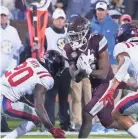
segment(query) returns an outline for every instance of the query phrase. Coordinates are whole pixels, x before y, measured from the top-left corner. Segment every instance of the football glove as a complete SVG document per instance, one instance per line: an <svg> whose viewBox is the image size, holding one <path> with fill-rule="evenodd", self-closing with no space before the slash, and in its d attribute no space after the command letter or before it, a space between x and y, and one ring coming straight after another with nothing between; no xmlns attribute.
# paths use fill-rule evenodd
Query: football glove
<svg viewBox="0 0 138 139"><path fill-rule="evenodd" d="M65 134L63 130L60 128L53 127L49 129L49 131L53 136L55 138L65 138Z"/></svg>

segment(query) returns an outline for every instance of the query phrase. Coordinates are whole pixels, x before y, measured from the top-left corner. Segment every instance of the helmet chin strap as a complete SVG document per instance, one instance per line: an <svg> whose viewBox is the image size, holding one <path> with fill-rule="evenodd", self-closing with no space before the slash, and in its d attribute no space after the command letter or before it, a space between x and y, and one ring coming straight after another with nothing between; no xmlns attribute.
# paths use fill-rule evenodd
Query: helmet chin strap
<svg viewBox="0 0 138 139"><path fill-rule="evenodd" d="M88 39L86 44L83 45L86 45L85 49L81 49L82 47L82 46L78 49L82 52L85 52L87 50L90 38L91 38L91 33ZM85 37L85 39L86 39L86 38Z"/></svg>

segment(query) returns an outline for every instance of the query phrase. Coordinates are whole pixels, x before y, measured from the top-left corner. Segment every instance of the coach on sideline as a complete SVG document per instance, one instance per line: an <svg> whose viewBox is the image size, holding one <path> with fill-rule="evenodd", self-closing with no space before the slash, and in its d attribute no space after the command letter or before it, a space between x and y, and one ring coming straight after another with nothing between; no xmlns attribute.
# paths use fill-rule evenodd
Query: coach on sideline
<svg viewBox="0 0 138 139"><path fill-rule="evenodd" d="M70 85L71 79L68 68L68 64L66 61L66 68L64 69L63 70L61 74L55 78L55 84L52 90L51 90L47 93L46 100L46 109L52 123L55 124L55 106L56 96L58 92L59 100L59 111L60 125L63 130L68 130L70 123L69 109L68 96L68 95L70 91ZM52 26L48 27L45 32L47 43L47 49L50 50L55 50L62 54L65 58L66 57L65 52L63 49L65 42L66 31L65 24L66 20L66 16L63 10L58 8L53 12L52 19L53 17L53 22Z"/></svg>
<svg viewBox="0 0 138 139"><path fill-rule="evenodd" d="M106 38L108 42L108 52L110 60L110 62L112 65L116 64L116 60L113 57L113 51L116 41L115 43L116 37L116 36L118 29L119 25L114 21L108 13L108 3L104 2L106 1L101 0L96 3L95 11L95 15L92 20L91 22L92 28L92 32L104 35Z"/></svg>
<svg viewBox="0 0 138 139"><path fill-rule="evenodd" d="M1 31L1 38L0 42L1 46L1 58L2 56L0 69L0 75L1 77L3 73L8 69L9 69L9 65L11 69L12 68L16 67L18 63L17 63L18 58L17 58L23 48L23 46L19 37L17 30L13 26L9 25L9 21L8 17L9 15L9 11L5 6L1 6L0 8L1 22L0 33ZM17 62L13 62L14 60ZM11 64L12 63L12 66Z"/></svg>
<svg viewBox="0 0 138 139"><path fill-rule="evenodd" d="M9 25L9 13L10 15L8 8L4 7L6 6L2 6L1 5L0 10L1 25L0 28L1 35L0 44L0 51L1 55L0 66L0 78L4 73L4 72L17 66L18 62L18 57L20 53L20 51L23 47L21 46L23 46L19 37L17 30L13 27ZM1 132L8 132L9 130L8 126L4 117L2 115L1 124Z"/></svg>

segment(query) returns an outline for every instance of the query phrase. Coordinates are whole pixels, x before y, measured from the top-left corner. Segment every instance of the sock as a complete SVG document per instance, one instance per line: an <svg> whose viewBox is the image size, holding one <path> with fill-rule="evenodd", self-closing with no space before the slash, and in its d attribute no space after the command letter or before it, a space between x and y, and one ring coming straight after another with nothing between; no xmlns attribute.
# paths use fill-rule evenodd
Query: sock
<svg viewBox="0 0 138 139"><path fill-rule="evenodd" d="M138 123L135 124L128 129L127 131L132 137L137 138L138 138Z"/></svg>
<svg viewBox="0 0 138 139"><path fill-rule="evenodd" d="M9 138L15 139L20 136L25 134L33 129L36 125L31 121L23 121L16 129L6 135L3 139L11 139Z"/></svg>

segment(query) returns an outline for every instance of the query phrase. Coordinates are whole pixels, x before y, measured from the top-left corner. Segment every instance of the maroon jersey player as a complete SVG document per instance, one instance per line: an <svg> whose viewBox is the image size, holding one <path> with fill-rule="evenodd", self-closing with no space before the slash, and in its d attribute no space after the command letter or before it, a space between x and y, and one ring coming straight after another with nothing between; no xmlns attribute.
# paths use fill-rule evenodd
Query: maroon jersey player
<svg viewBox="0 0 138 139"><path fill-rule="evenodd" d="M92 118L96 115L98 116L103 126L108 127L114 127L118 128L118 125L116 125L111 115L114 106L112 106L107 104L105 108L102 103L98 100L102 97L109 86L109 82L113 77L114 76L109 61L108 52L107 47L108 47L106 38L103 36L98 34L94 34L90 32L91 30L89 21L85 18L78 15L74 15L75 16L72 16L69 25L68 23L67 40L67 45L63 48L66 52L69 61L70 67L70 73L73 79L78 82L86 76L90 78L93 89L91 101L88 103L83 111L83 117L82 124L79 135L80 138L85 138L89 135L91 128Z"/></svg>

